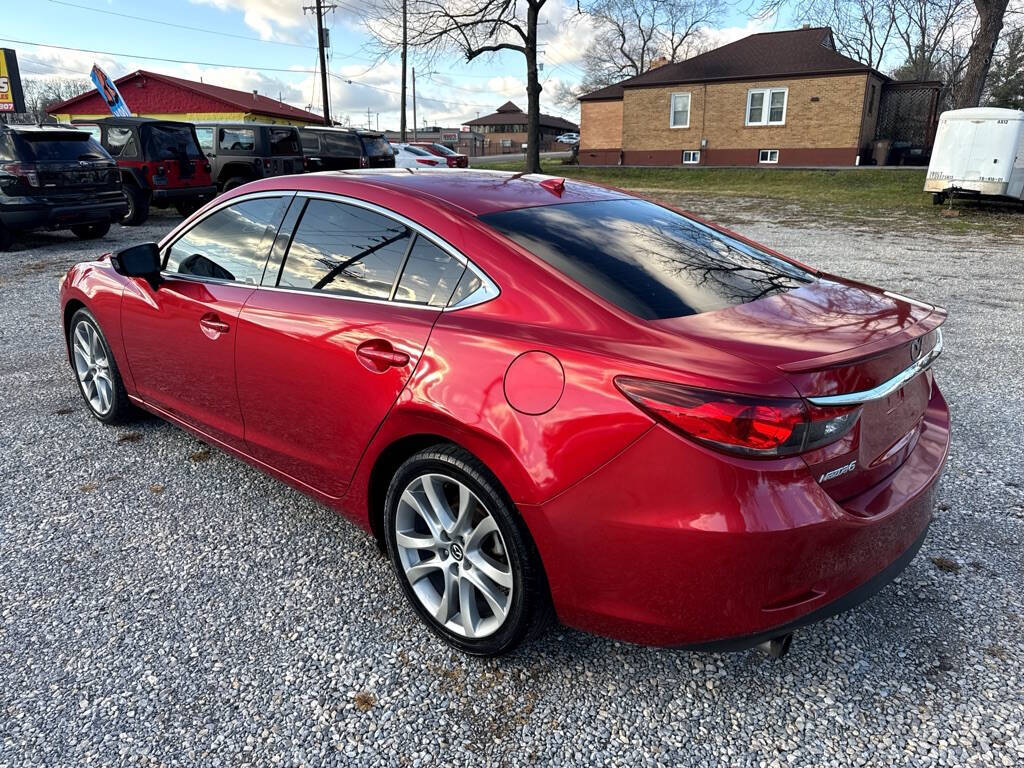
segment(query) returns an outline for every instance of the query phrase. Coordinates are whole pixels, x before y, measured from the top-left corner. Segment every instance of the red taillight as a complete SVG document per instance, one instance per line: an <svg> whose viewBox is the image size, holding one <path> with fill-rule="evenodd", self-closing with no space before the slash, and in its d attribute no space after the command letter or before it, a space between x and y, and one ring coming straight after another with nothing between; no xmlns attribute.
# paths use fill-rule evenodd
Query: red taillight
<svg viewBox="0 0 1024 768"><path fill-rule="evenodd" d="M263 162L263 167L268 170L271 169L272 163L273 162L269 159L264 159Z"/></svg>
<svg viewBox="0 0 1024 768"><path fill-rule="evenodd" d="M13 176L25 184L30 187L40 187L37 168L34 164L14 162L7 163L0 163L0 172ZM0 179L1 184L3 179Z"/></svg>
<svg viewBox="0 0 1024 768"><path fill-rule="evenodd" d="M703 443L722 450L748 456L772 457L796 454L824 446L839 439L853 427L860 412L859 407L821 409L811 406L800 399L761 399L687 387L670 383L623 377L617 377L615 382L620 391L645 412L676 431Z"/></svg>
<svg viewBox="0 0 1024 768"><path fill-rule="evenodd" d="M438 161L427 158L415 158L418 163L430 166L436 166Z"/></svg>

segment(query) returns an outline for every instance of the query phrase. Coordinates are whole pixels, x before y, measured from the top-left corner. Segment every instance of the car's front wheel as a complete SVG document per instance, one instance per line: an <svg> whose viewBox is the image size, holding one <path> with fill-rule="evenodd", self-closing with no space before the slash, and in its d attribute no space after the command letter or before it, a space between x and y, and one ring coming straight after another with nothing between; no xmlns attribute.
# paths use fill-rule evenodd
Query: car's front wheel
<svg viewBox="0 0 1024 768"><path fill-rule="evenodd" d="M390 483L385 508L385 532L388 551L406 597L429 628L454 647L470 654L492 656L512 651L528 634L534 634L548 624L550 602L540 561L530 536L510 499L487 468L468 452L453 445L440 445L419 452L401 465Z"/></svg>
<svg viewBox="0 0 1024 768"><path fill-rule="evenodd" d="M79 238L85 240L102 238L107 234L110 228L110 221L96 223L75 225L71 226L71 231Z"/></svg>
<svg viewBox="0 0 1024 768"><path fill-rule="evenodd" d="M72 365L83 397L92 414L100 421L110 424L121 422L132 413L132 409L115 360L104 336L92 314L84 308L75 313L69 325L68 338Z"/></svg>

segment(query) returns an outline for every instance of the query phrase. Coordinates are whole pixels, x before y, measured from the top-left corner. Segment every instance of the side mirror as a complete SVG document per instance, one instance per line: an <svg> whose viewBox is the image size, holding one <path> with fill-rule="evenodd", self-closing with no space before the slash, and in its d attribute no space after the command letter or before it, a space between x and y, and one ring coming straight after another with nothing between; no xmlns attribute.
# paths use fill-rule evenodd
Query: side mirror
<svg viewBox="0 0 1024 768"><path fill-rule="evenodd" d="M161 257L157 243L144 243L124 249L112 255L111 262L114 269L118 274L131 277L142 277L146 280L155 291L160 285Z"/></svg>

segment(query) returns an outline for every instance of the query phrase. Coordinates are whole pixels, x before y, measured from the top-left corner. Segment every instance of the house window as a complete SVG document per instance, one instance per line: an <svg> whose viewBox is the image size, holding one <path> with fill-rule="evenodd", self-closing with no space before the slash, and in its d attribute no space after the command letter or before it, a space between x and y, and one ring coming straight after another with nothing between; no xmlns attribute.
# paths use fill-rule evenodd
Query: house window
<svg viewBox="0 0 1024 768"><path fill-rule="evenodd" d="M670 128L689 128L690 92L672 94L670 100Z"/></svg>
<svg viewBox="0 0 1024 768"><path fill-rule="evenodd" d="M774 149L759 150L759 163L766 164L777 164L779 157L779 150Z"/></svg>
<svg viewBox="0 0 1024 768"><path fill-rule="evenodd" d="M776 89L748 89L747 96L746 125L780 125L785 124L786 106L788 91L787 87Z"/></svg>
<svg viewBox="0 0 1024 768"><path fill-rule="evenodd" d="M683 150L683 164L698 164L700 161L700 150Z"/></svg>

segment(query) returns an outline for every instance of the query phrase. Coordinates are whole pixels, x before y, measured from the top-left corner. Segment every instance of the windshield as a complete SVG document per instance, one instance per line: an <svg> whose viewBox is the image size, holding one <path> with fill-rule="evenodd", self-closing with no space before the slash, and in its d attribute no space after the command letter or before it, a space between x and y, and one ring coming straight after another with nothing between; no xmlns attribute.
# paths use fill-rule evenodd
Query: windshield
<svg viewBox="0 0 1024 768"><path fill-rule="evenodd" d="M549 205L486 214L479 218L550 265L614 305L646 320L685 316L726 308L797 288L815 279L811 273L679 214L646 201L631 199Z"/></svg>
<svg viewBox="0 0 1024 768"><path fill-rule="evenodd" d="M271 154L276 156L285 155L302 155L297 132L295 129L269 129L269 136L270 140Z"/></svg>
<svg viewBox="0 0 1024 768"><path fill-rule="evenodd" d="M67 132L23 132L15 135L19 150L18 154L25 162L39 162L70 163L81 161L110 160L110 155L85 131L69 131Z"/></svg>
<svg viewBox="0 0 1024 768"><path fill-rule="evenodd" d="M143 125L142 130L145 156L152 160L176 160L184 157L193 160L201 158L203 154L190 127L186 126L164 125Z"/></svg>
<svg viewBox="0 0 1024 768"><path fill-rule="evenodd" d="M367 157L390 157L395 154L389 142L382 136L362 136L362 141Z"/></svg>
<svg viewBox="0 0 1024 768"><path fill-rule="evenodd" d="M448 147L442 144L435 143L431 145L439 152L443 155L448 156L454 156L459 154Z"/></svg>

